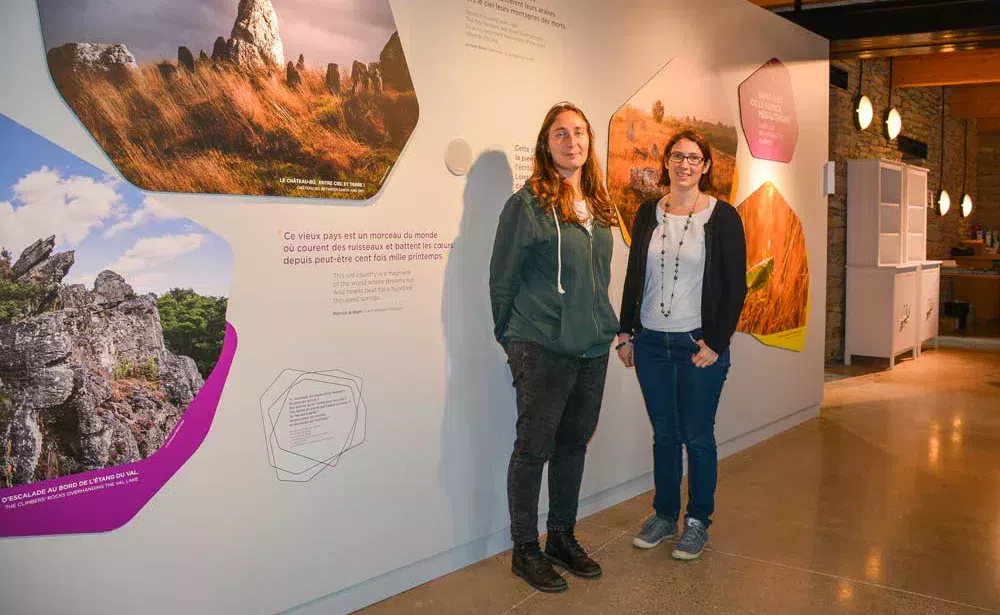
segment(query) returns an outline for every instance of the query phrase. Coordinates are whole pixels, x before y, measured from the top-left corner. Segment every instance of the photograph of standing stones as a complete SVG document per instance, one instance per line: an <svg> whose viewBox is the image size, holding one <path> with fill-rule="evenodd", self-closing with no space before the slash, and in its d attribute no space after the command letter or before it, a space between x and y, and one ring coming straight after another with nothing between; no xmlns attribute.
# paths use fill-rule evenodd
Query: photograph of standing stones
<svg viewBox="0 0 1000 615"><path fill-rule="evenodd" d="M50 73L60 94L126 179L138 187L155 191L357 199L369 199L379 191L418 121L418 103L388 0L178 0L166 3L125 0L37 0Z"/></svg>
<svg viewBox="0 0 1000 615"><path fill-rule="evenodd" d="M218 363L223 347L232 259L227 242L128 184L111 177L0 114L0 489L136 462L157 453Z"/></svg>

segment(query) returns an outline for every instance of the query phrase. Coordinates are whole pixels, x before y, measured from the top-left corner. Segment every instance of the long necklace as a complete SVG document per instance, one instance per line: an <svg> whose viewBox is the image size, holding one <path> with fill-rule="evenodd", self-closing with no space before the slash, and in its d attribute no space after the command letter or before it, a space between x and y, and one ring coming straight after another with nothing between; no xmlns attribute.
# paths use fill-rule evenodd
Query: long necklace
<svg viewBox="0 0 1000 615"><path fill-rule="evenodd" d="M664 301L665 293L665 281L666 277L665 270L665 258L667 240L666 231L668 225L667 212L671 205L668 197L665 208L661 234L661 305L660 303L661 312L665 318L669 318L672 311L677 281L679 276L679 257L684 241L684 237L692 222L694 211L697 205L697 198L690 211L687 216L680 238L675 257L675 262L672 289L668 304Z"/></svg>

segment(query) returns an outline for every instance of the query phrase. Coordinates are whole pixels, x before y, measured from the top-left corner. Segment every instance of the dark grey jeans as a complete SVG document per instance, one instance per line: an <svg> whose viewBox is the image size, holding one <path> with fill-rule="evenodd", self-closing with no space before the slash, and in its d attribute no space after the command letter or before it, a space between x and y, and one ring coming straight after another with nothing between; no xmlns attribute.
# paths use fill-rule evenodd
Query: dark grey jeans
<svg viewBox="0 0 1000 615"><path fill-rule="evenodd" d="M575 524L587 445L597 426L602 399L609 354L593 358L582 358L555 353L535 343L511 341L508 345L508 358L516 391L517 409L516 439L508 470L508 498L511 520L511 535L515 543L538 541L538 504L543 468L547 461L550 511L547 521L548 531L572 530Z"/></svg>

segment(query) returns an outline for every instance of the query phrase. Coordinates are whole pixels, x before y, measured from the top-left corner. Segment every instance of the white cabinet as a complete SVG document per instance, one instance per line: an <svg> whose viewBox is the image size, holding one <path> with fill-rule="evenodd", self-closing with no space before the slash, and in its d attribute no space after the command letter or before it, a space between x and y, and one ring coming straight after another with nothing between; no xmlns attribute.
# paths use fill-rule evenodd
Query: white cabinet
<svg viewBox="0 0 1000 615"><path fill-rule="evenodd" d="M927 195L927 170L898 162L881 160L849 160L848 165L847 253L847 300L845 319L845 363L849 365L853 354L888 358L891 368L900 352L912 351L914 357L919 356L922 343L937 336L940 261L926 261Z"/></svg>

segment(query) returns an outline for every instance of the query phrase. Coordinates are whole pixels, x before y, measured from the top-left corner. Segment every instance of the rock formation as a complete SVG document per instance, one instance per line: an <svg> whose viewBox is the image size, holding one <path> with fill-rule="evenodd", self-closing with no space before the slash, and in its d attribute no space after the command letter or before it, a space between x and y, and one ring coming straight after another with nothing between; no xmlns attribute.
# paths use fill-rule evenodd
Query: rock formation
<svg viewBox="0 0 1000 615"><path fill-rule="evenodd" d="M633 190L637 192L639 196L647 198L654 196L662 196L666 191L666 187L658 185L658 182L660 174L657 169L645 167L633 167L630 171L630 176L629 187Z"/></svg>
<svg viewBox="0 0 1000 615"><path fill-rule="evenodd" d="M13 282L35 281L51 287L57 301L18 320L0 326L0 485L17 485L135 461L156 452L204 383L193 359L172 354L165 345L155 296L138 296L120 275L106 270L97 277L93 289L60 283L73 263L73 252L53 254L54 236L26 248L11 271L19 272Z"/></svg>
<svg viewBox="0 0 1000 615"><path fill-rule="evenodd" d="M289 87L296 90L300 85L302 80L300 75L294 64L290 61L288 61L286 69L286 82Z"/></svg>
<svg viewBox="0 0 1000 615"><path fill-rule="evenodd" d="M68 75L85 71L92 71L122 75L138 68L135 58L124 44L114 44L68 43L61 46L50 49L47 54L47 60L51 74L57 82Z"/></svg>
<svg viewBox="0 0 1000 615"><path fill-rule="evenodd" d="M193 53L185 46L180 46L178 49L178 65L183 67L192 72L195 70Z"/></svg>
<svg viewBox="0 0 1000 615"><path fill-rule="evenodd" d="M368 64L368 73L370 90L375 93L381 93L383 89L383 84L380 69L378 62L373 62Z"/></svg>
<svg viewBox="0 0 1000 615"><path fill-rule="evenodd" d="M352 66L351 76L352 86L352 94L355 94L369 91L369 86L368 69L367 65L359 61L355 60Z"/></svg>
<svg viewBox="0 0 1000 615"><path fill-rule="evenodd" d="M382 82L386 88L390 88L402 91L413 90L413 85L410 74L403 52L398 32L394 32L380 54L379 63Z"/></svg>
<svg viewBox="0 0 1000 615"><path fill-rule="evenodd" d="M227 55L227 46L226 39L220 35L216 40L213 47L212 58L213 61L222 61L226 59Z"/></svg>
<svg viewBox="0 0 1000 615"><path fill-rule="evenodd" d="M199 61L203 63L206 63L210 61L210 58L207 53L203 50L201 50L199 56Z"/></svg>
<svg viewBox="0 0 1000 615"><path fill-rule="evenodd" d="M326 81L327 88L332 94L339 95L341 94L341 82L339 68L336 63L330 63L327 68Z"/></svg>
<svg viewBox="0 0 1000 615"><path fill-rule="evenodd" d="M226 58L240 68L246 70L252 70L271 66L278 67L285 65L283 46L280 35L277 15L270 0L241 0L238 9L237 18L226 46Z"/></svg>
<svg viewBox="0 0 1000 615"><path fill-rule="evenodd" d="M306 67L304 56L303 54L300 54L296 63L296 68L300 71L304 70Z"/></svg>

